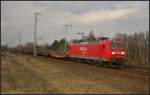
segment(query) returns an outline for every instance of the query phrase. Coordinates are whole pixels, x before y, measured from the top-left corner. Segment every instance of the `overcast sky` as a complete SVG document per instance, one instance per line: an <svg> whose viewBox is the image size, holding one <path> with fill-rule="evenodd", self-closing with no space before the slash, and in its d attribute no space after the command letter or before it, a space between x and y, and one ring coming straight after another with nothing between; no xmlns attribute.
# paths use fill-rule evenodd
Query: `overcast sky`
<svg viewBox="0 0 150 95"><path fill-rule="evenodd" d="M70 24L73 26L70 28L68 28L68 40L81 38L81 36L75 33L82 32L84 32L86 36L92 29L97 37L101 34L108 37L112 37L116 32L121 33L133 34L134 32L138 32L142 30L144 31L147 30L149 31L149 1L1 1L1 44L3 44L7 43L11 45L17 45L18 43L18 32L21 31L21 43L32 42L33 42L34 26L34 14L32 13L39 12L42 14L38 16L37 29L38 43L52 43L53 40L58 39L64 38L64 29L63 25L66 24Z"/></svg>

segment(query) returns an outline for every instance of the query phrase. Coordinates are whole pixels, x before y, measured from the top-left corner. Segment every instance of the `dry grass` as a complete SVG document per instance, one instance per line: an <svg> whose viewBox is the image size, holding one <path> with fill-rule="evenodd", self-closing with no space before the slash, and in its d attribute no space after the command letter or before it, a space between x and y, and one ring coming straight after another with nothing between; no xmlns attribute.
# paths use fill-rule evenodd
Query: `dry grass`
<svg viewBox="0 0 150 95"><path fill-rule="evenodd" d="M2 58L1 65L1 74L2 78L1 80L2 86L1 90L4 92L32 92L41 93L39 92L46 93L148 93L147 88L148 90L148 84L146 84L140 81L131 80L127 78L122 77L106 73L100 72L96 72L92 70L89 68L85 68L85 66L80 66L84 64L73 64L71 61L70 63L63 61L49 58L39 57L33 58L35 57L31 57L24 55L19 56L13 55L9 56L5 57L7 58Z"/></svg>

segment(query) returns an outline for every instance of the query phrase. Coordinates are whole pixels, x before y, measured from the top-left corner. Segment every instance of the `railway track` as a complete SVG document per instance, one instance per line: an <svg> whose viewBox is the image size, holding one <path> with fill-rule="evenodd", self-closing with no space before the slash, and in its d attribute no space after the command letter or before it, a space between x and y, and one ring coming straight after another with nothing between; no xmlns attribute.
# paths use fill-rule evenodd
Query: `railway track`
<svg viewBox="0 0 150 95"><path fill-rule="evenodd" d="M103 67L107 69L108 69L108 68L112 70L118 70L119 71L128 73L140 76L145 77L147 77L149 74L149 69L145 67L133 66L128 65L119 67L114 66L110 66L107 65ZM90 64L85 62L81 62L81 64L84 63L97 67L98 67L96 64L98 63L90 63ZM104 66L98 66L101 68L102 67ZM67 59L67 61L68 61L68 60Z"/></svg>
<svg viewBox="0 0 150 95"><path fill-rule="evenodd" d="M149 72L148 68L143 68L135 66L124 66L126 67L122 67L120 70L122 71L131 73L136 74L142 76L148 76Z"/></svg>
<svg viewBox="0 0 150 95"><path fill-rule="evenodd" d="M108 68L112 70L117 70L119 73L119 71L128 73L136 75L143 77L147 77L149 73L149 72L148 68L136 66L124 65L126 66L122 66L118 68L109 66L105 66L104 68L108 69ZM94 64L96 63L90 63L91 66L93 66L97 67L98 66ZM52 57L50 57L58 60L63 60L65 59L61 59ZM48 57L50 56L42 55L37 55L40 56L44 57ZM86 62L82 62L81 64L85 63L88 64ZM69 62L71 61L69 60L64 60ZM100 68L101 68L101 67L100 66Z"/></svg>

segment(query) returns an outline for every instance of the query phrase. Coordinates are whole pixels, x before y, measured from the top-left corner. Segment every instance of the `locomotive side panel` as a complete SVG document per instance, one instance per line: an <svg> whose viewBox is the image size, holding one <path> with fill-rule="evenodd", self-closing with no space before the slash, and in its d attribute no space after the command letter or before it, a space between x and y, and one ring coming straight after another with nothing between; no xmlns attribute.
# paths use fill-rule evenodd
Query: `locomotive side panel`
<svg viewBox="0 0 150 95"><path fill-rule="evenodd" d="M73 57L80 58L89 59L98 60L111 61L111 51L112 53L110 45L109 40L102 40L98 43L84 44L74 44L70 45L70 47L68 51L68 53L69 57Z"/></svg>
<svg viewBox="0 0 150 95"><path fill-rule="evenodd" d="M100 54L99 49L99 45L97 44L81 44L83 45L79 44L73 44L75 45L71 45L68 52L69 56L70 57L74 57L88 59L99 59Z"/></svg>
<svg viewBox="0 0 150 95"><path fill-rule="evenodd" d="M93 58L98 59L99 59L100 54L99 45L100 44L92 44L88 46L87 55L88 56L90 56L88 57L95 59Z"/></svg>

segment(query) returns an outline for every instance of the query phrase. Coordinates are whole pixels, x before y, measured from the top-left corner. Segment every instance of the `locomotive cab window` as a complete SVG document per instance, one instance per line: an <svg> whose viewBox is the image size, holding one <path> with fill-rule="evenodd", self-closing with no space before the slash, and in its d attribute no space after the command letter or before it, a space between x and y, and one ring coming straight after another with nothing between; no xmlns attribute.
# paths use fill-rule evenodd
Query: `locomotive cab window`
<svg viewBox="0 0 150 95"><path fill-rule="evenodd" d="M102 48L103 49L105 49L105 45L103 43Z"/></svg>
<svg viewBox="0 0 150 95"><path fill-rule="evenodd" d="M111 41L110 44L112 49L124 49L125 46L123 42L121 41Z"/></svg>

